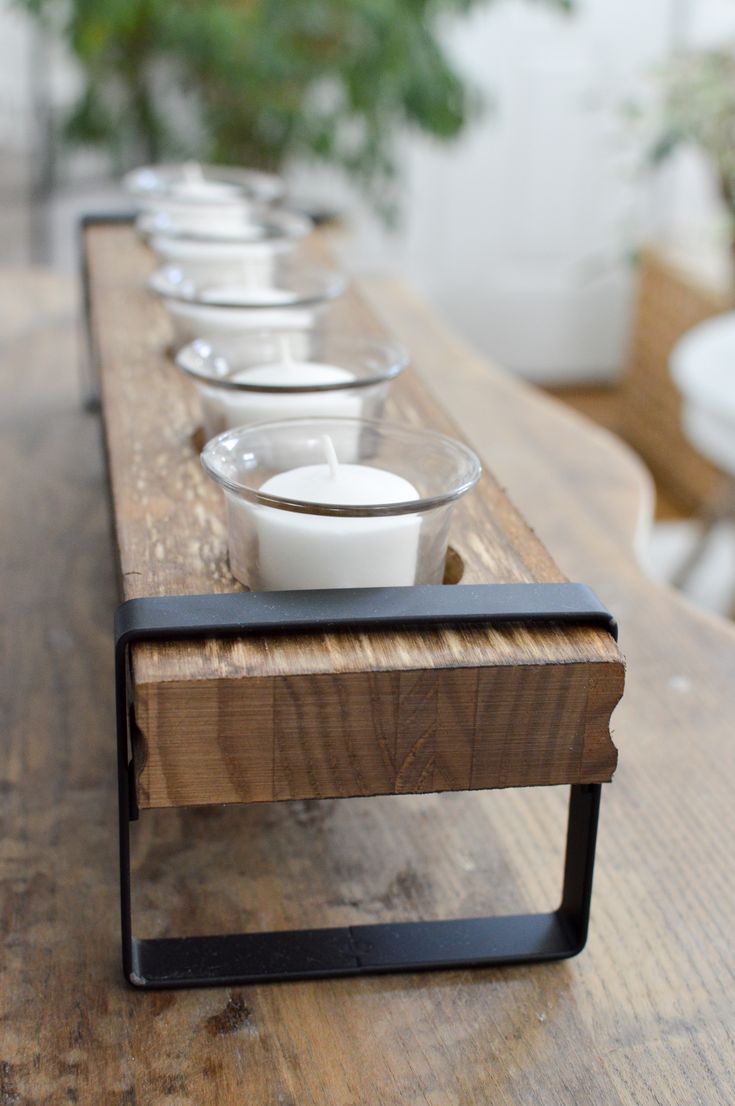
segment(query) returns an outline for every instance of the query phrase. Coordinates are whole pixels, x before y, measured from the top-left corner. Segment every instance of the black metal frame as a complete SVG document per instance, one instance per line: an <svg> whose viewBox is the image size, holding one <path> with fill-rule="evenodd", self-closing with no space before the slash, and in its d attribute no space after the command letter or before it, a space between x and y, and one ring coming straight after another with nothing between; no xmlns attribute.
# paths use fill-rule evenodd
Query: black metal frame
<svg viewBox="0 0 735 1106"><path fill-rule="evenodd" d="M132 985L142 988L171 988L238 984L388 972L474 967L572 957L582 950L587 939L601 786L597 784L571 786L561 907L552 913L452 920L394 923L283 932L138 940L132 933L129 826L138 816L130 738L132 724L129 649L135 642L238 636L261 632L319 632L337 629L402 628L464 623L583 624L600 626L618 639L615 619L590 589L582 584L508 584L282 592L129 599L118 608L115 625L116 709L117 722L121 914L124 976Z"/></svg>

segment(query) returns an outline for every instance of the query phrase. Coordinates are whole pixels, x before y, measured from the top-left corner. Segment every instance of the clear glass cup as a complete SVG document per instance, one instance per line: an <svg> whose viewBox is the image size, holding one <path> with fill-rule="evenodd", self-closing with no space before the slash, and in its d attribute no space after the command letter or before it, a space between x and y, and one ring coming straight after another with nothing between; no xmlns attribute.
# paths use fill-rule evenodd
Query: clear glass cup
<svg viewBox="0 0 735 1106"><path fill-rule="evenodd" d="M340 273L292 256L278 256L275 260L272 278L266 281L251 276L244 265L240 272L225 271L219 278L203 280L184 266L166 266L156 270L149 280L149 289L162 299L172 322L175 349L199 337L215 345L257 330L309 331L322 323L328 304L345 290L347 279Z"/></svg>
<svg viewBox="0 0 735 1106"><path fill-rule="evenodd" d="M245 206L278 203L286 192L283 180L278 176L250 169L185 162L144 166L129 172L123 179L123 187L130 196L139 212L160 212L192 230L205 230L214 224L239 219Z"/></svg>
<svg viewBox="0 0 735 1106"><path fill-rule="evenodd" d="M230 567L234 577L253 590L379 587L443 582L452 507L478 480L482 470L477 456L464 445L441 434L372 420L328 418L280 420L227 431L208 443L201 456L205 471L224 491L227 506ZM344 454L356 458L354 463L342 464Z"/></svg>
<svg viewBox="0 0 735 1106"><path fill-rule="evenodd" d="M192 228L162 212L144 213L137 218L137 229L152 249L159 264L184 267L190 276L200 282L216 282L229 275L236 279L245 271L250 280L269 286L276 278L276 258L293 251L299 242L311 232L314 223L306 217L280 208L240 208L225 220L213 220L207 228Z"/></svg>
<svg viewBox="0 0 735 1106"><path fill-rule="evenodd" d="M201 404L204 441L228 429L259 422L311 416L328 416L376 419L381 417L391 382L408 364L408 355L399 345L373 338L346 336L325 331L286 332L282 331L253 332L251 340L228 350L198 339L182 348L176 356L176 365L195 381ZM343 456L343 460L354 460L354 456Z"/></svg>

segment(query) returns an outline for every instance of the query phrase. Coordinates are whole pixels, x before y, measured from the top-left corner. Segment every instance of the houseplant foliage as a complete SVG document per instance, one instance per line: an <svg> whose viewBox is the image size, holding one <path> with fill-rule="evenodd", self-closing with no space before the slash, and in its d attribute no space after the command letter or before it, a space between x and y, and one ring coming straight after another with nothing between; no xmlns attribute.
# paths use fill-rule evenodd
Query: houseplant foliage
<svg viewBox="0 0 735 1106"><path fill-rule="evenodd" d="M81 66L85 85L63 125L63 137L69 142L106 147L113 155L118 169L140 162L182 157L271 168L280 167L288 158L317 159L339 167L385 210L397 170L395 135L414 129L444 140L458 135L478 104L442 45L441 32L446 18L478 7L482 0L17 0L61 33ZM567 10L572 0L543 0L549 6Z"/></svg>
<svg viewBox="0 0 735 1106"><path fill-rule="evenodd" d="M650 159L654 165L662 163L677 149L684 144L696 146L704 153L718 177L722 196L729 212L735 240L735 47L684 51L674 55L658 72L659 105L653 116L654 135L650 149Z"/></svg>

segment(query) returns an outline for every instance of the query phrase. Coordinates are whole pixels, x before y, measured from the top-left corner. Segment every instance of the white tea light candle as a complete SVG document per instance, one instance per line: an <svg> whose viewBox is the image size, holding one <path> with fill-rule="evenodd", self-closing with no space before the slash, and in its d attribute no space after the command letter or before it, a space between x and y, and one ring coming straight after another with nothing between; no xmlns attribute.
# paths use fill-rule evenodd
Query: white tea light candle
<svg viewBox="0 0 735 1106"><path fill-rule="evenodd" d="M477 482L481 471L476 455L464 445L440 434L373 419L327 418L288 418L224 431L205 446L201 458L204 469L223 490L228 510L229 564L234 577L255 590L440 584L444 577L450 517L454 503ZM343 463L356 440L355 463ZM330 439L342 464L337 464L329 443Z"/></svg>
<svg viewBox="0 0 735 1106"><path fill-rule="evenodd" d="M236 348L196 341L184 347L176 356L176 365L194 380L200 397L205 441L226 429L273 419L325 416L353 419L380 416L392 381L406 365L407 355L399 346L369 337L344 336L332 333L318 336L305 333L263 331ZM339 453L343 461L356 460L359 437L358 423L353 423L350 432L342 435ZM280 460L282 469L295 467L300 461L290 460L285 450Z"/></svg>
<svg viewBox="0 0 735 1106"><path fill-rule="evenodd" d="M155 271L149 281L149 289L162 298L173 323L175 347L199 337L215 343L246 331L271 329L308 331L313 328L329 302L343 291L346 282L341 274L286 257L278 267L277 277L278 287L259 284L245 269L240 277L233 279L231 274L215 285L185 267L166 266Z"/></svg>
<svg viewBox="0 0 735 1106"><path fill-rule="evenodd" d="M265 420L319 415L358 417L362 410L362 399L352 390L333 387L355 381L355 374L337 366L315 362L293 360L288 339L282 334L280 341L282 360L235 371L229 378L231 382L247 385L247 389L201 388L205 432L209 437L220 430Z"/></svg>
<svg viewBox="0 0 735 1106"><path fill-rule="evenodd" d="M192 163L144 166L129 173L123 178L123 186L133 199L139 211L164 214L179 226L203 233L215 227L224 228L233 227L242 219L244 211L256 204L271 204L283 198L284 185L281 179L273 175L252 170Z"/></svg>
<svg viewBox="0 0 735 1106"><path fill-rule="evenodd" d="M360 417L363 403L358 394L346 389L299 391L288 390L297 387L307 387L313 389L354 381L354 374L338 367L311 362L275 363L237 371L230 379L234 382L249 385L252 390L231 390L202 388L202 407L206 434L214 426L212 433L246 424L274 419L321 415Z"/></svg>
<svg viewBox="0 0 735 1106"><path fill-rule="evenodd" d="M199 304L172 299L167 301L167 307L174 324L177 344L196 336L216 341L244 331L256 331L271 327L281 330L307 330L314 326L317 312L315 308L296 305L294 294L282 289L270 288L253 288L235 284L202 290Z"/></svg>
<svg viewBox="0 0 735 1106"><path fill-rule="evenodd" d="M411 585L415 582L421 519L416 515L369 517L337 517L304 514L258 507L256 521L261 587L265 590L315 589L345 587L370 587ZM315 504L340 504L348 506L389 505L418 500L419 494L409 481L398 475L372 466L338 463L330 437L324 436L325 463L299 467L275 476L260 487L260 494Z"/></svg>
<svg viewBox="0 0 735 1106"><path fill-rule="evenodd" d="M155 234L148 239L148 244L162 264L183 265L204 281L222 279L223 274L247 273L248 280L262 287L272 287L275 280L277 254L289 246L275 246L267 241L261 227L252 227L252 236L248 238L245 232L240 233L238 241L234 246L226 240Z"/></svg>
<svg viewBox="0 0 735 1106"><path fill-rule="evenodd" d="M152 249L161 265L183 266L190 274L195 274L200 283L220 283L245 276L253 286L272 287L277 285L277 263L279 258L293 252L297 243L309 234L313 225L307 217L283 209L265 208L239 209L228 209L227 217L212 219L204 229L198 231L159 212L139 215L136 228Z"/></svg>
<svg viewBox="0 0 735 1106"><path fill-rule="evenodd" d="M216 179L207 179L204 175L202 167L198 162L188 162L181 165L181 174L178 180L172 181L168 192L172 197L191 200L213 201L228 200L238 197L240 190L236 184Z"/></svg>
<svg viewBox="0 0 735 1106"><path fill-rule="evenodd" d="M255 308L259 307L293 303L296 298L295 294L284 289L260 285L255 281L249 279L249 274L245 273L241 281L214 286L208 285L201 290L200 298L202 302L220 306L232 307L241 306Z"/></svg>

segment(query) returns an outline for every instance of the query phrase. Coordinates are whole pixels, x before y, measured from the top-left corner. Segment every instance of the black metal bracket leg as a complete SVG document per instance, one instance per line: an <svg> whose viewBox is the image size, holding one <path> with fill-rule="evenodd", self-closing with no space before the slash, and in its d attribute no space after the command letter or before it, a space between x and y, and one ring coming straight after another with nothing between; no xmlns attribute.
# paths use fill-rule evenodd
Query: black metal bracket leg
<svg viewBox="0 0 735 1106"><path fill-rule="evenodd" d="M552 913L434 921L408 922L282 932L176 938L138 939L132 933L130 847L130 822L138 817L130 742L131 707L128 651L136 641L235 636L258 632L320 631L337 628L363 629L464 623L587 624L600 626L617 638L615 619L589 588L580 584L525 584L521 585L474 585L263 593L135 599L122 604L116 615L116 685L121 913L124 976L134 987L173 988L251 983L390 972L473 967L568 958L580 952L587 939L601 785L571 785L562 901Z"/></svg>

